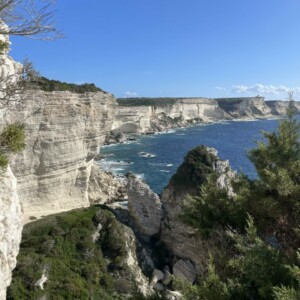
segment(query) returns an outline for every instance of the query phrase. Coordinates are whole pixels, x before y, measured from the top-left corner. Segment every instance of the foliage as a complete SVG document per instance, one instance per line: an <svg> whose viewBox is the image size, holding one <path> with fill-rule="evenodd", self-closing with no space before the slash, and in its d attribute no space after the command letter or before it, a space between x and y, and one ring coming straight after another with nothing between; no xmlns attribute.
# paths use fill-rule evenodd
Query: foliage
<svg viewBox="0 0 300 300"><path fill-rule="evenodd" d="M22 151L25 147L25 131L24 126L23 124L15 123L16 124L11 124L6 126L2 131L0 134L0 168L3 168L2 169L6 167L8 163L7 153L13 152L17 152Z"/></svg>
<svg viewBox="0 0 300 300"><path fill-rule="evenodd" d="M104 92L104 91L97 87L92 83L89 84L87 83L79 85L78 84L74 84L63 82L56 80L51 80L44 77L39 77L38 79L33 82L37 88L41 89L41 90L49 92L56 91L68 91L81 94L88 92L100 92L98 91Z"/></svg>
<svg viewBox="0 0 300 300"><path fill-rule="evenodd" d="M7 42L0 40L0 54L1 54L6 51L8 50L9 46L9 44Z"/></svg>
<svg viewBox="0 0 300 300"><path fill-rule="evenodd" d="M294 104L290 102L287 118L281 121L276 132L264 132L262 141L258 142L257 147L249 152L249 158L256 168L259 177L253 181L242 175L236 177L232 184L234 195L228 195L226 191L217 187L217 174L206 172L206 180L201 179L200 191L198 195L186 198L184 203L182 220L196 229L203 237L208 238L215 232L226 231L230 240L222 257L215 257L218 261L217 267L214 271L219 284L224 284L228 299L299 299L300 289L300 264L297 260L297 251L300 247L300 149L299 134L300 124L294 116ZM205 283L210 277L209 270L207 277L201 278L196 286L184 288L195 299L210 299L208 295L203 296L205 289ZM214 247L221 247L215 242ZM219 295L214 299L222 299ZM207 269L211 269L210 262Z"/></svg>
<svg viewBox="0 0 300 300"><path fill-rule="evenodd" d="M207 176L213 172L213 164L217 158L213 154L209 152L205 146L199 146L189 151L185 158L183 163L178 169L171 179L171 182L173 182L175 187L180 189L182 186L189 187L193 187L198 188L198 186L202 184L207 180Z"/></svg>
<svg viewBox="0 0 300 300"><path fill-rule="evenodd" d="M214 231L221 227L228 229L233 228L243 228L245 217L245 212L236 202L235 198L229 195L225 189L217 188L217 175L213 173L208 176L206 183L201 186L199 195L195 196L188 196L185 200L183 206L183 212L181 219L186 223L197 229L197 230L204 238L208 238Z"/></svg>
<svg viewBox="0 0 300 300"><path fill-rule="evenodd" d="M117 101L118 105L121 106L127 107L136 106L157 106L159 107L164 106L176 104L175 103L179 100L183 98L166 98L168 97L160 98L150 98L142 97L140 98L118 98Z"/></svg>
<svg viewBox="0 0 300 300"><path fill-rule="evenodd" d="M175 281L175 287L183 292L184 300L223 300L230 299L229 289L226 283L223 282L217 274L215 268L212 256L209 256L208 267L207 273L205 278L201 281L199 285L193 285L183 280L178 279L174 279Z"/></svg>
<svg viewBox="0 0 300 300"><path fill-rule="evenodd" d="M98 207L92 207L87 209L82 209L47 217L29 224L24 227L17 267L14 271L12 283L8 290L7 299L36 299L44 296L48 299L123 299L122 293L117 293L118 288L117 283L117 278L123 278L131 282L133 287L132 275L124 262L126 247L121 226L111 213ZM48 278L42 290L35 284L44 271ZM96 232L99 221L102 225L100 237L95 243L92 239L92 235ZM110 268L113 263L114 268Z"/></svg>
<svg viewBox="0 0 300 300"><path fill-rule="evenodd" d="M15 123L16 124L11 124L6 126L0 135L0 146L3 147L7 147L10 152L18 152L24 149L25 145L25 133L24 126L23 124Z"/></svg>

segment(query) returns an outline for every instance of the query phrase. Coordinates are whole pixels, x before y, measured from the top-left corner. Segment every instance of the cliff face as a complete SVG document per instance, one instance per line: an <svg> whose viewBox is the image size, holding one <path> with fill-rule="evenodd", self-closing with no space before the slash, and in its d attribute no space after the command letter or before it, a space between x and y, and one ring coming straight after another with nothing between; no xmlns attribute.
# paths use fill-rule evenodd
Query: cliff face
<svg viewBox="0 0 300 300"><path fill-rule="evenodd" d="M112 95L102 92L94 93L76 94L68 92L53 92L31 91L16 107L8 110L4 118L5 123L23 122L26 127L26 149L11 158L11 167L18 181L18 191L24 212L25 223L30 216L35 217L61 211L82 207L90 205L88 193L90 175L94 156L98 154L100 146L111 128L114 114L115 100Z"/></svg>
<svg viewBox="0 0 300 300"><path fill-rule="evenodd" d="M259 118L271 116L271 110L269 106L265 102L263 97L257 97L239 98L223 98L215 99L219 105L221 109L222 109L227 113L234 118Z"/></svg>
<svg viewBox="0 0 300 300"><path fill-rule="evenodd" d="M266 101L266 104L270 107L272 115L277 115L281 116L286 114L286 111L289 106L289 102L287 101L276 100L272 101ZM299 114L300 110L300 105L299 101L294 101L293 105L297 113Z"/></svg>
<svg viewBox="0 0 300 300"><path fill-rule="evenodd" d="M270 116L279 114L266 103L263 97L249 97L247 98L222 98L218 99L198 98L142 98L118 99L118 106L114 123L113 128L125 133L142 133L162 131L172 128L177 128L191 124L211 122L232 119L251 119L272 117Z"/></svg>
<svg viewBox="0 0 300 300"><path fill-rule="evenodd" d="M21 207L19 198L17 192L17 183L16 179L11 171L10 167L8 167L5 173L1 174L0 183L0 299L6 299L6 289L9 285L11 281L11 273L16 265L16 260L19 250L19 246L21 239L22 226L21 221Z"/></svg>
<svg viewBox="0 0 300 300"><path fill-rule="evenodd" d="M126 100L119 100L116 116L113 125L113 129L119 129L125 133L142 133L156 131L161 131L186 125L191 123L215 121L222 119L230 119L230 116L219 107L217 102L212 99L202 98L188 98L184 99L176 99L172 101L165 101L159 102L154 100L139 104L139 102L131 103L126 103Z"/></svg>
<svg viewBox="0 0 300 300"><path fill-rule="evenodd" d="M0 251L0 299L6 299L6 289L11 280L11 273L16 264L16 260L19 250L19 244L21 240L22 225L21 222L21 211L20 200L17 193L17 181L9 166L8 166L7 170L0 170ZM14 62L12 58L8 56L8 49L0 53L0 132L3 126L3 117L8 108L6 104L6 99L5 89L10 87L17 79L22 66L18 63ZM0 35L0 40L9 46L9 40L7 35ZM13 106L17 98L14 97L9 105ZM5 25L0 20L0 27L5 29Z"/></svg>

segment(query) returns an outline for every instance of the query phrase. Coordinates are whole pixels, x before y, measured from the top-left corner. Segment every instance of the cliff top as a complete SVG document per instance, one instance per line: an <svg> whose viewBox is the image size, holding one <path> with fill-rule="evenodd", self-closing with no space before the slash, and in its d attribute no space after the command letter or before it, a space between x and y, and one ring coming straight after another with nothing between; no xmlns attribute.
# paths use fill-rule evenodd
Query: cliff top
<svg viewBox="0 0 300 300"><path fill-rule="evenodd" d="M207 100L207 98L201 97L173 97L175 98L170 97L154 98L143 97L137 98L139 97L135 98L119 98L117 99L117 103L121 106L127 107L134 106L161 106L172 105L178 102L183 100L192 99Z"/></svg>
<svg viewBox="0 0 300 300"><path fill-rule="evenodd" d="M117 99L117 103L121 106L125 107L136 106L161 106L172 105L181 101L186 100L207 100L216 101L219 103L237 104L243 101L260 100L264 101L264 97L261 97L258 96L254 97L246 97L224 98L216 98L194 97L168 97L154 98L146 97L124 98L119 98Z"/></svg>
<svg viewBox="0 0 300 300"><path fill-rule="evenodd" d="M40 77L35 81L32 83L39 89L43 91L49 92L58 91L69 91L75 93L82 94L88 92L100 92L107 93L92 83L77 84L71 83L62 82L58 80L51 80L47 78L43 77Z"/></svg>

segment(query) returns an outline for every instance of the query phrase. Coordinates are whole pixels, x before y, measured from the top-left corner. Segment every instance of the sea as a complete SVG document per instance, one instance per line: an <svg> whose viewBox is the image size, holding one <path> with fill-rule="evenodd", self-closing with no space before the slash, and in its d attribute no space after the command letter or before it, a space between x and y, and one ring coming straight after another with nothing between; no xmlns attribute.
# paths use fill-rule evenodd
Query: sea
<svg viewBox="0 0 300 300"><path fill-rule="evenodd" d="M101 148L101 154L104 158L99 161L100 168L113 173L118 176L123 176L129 172L132 172L142 179L158 194L160 194L183 160L188 151L199 145L203 145L216 148L221 159L225 160L229 160L231 167L238 172L243 172L251 178L257 177L255 169L247 157L249 150L256 146L257 141L262 140L262 131L274 131L278 126L279 120L270 120L240 121L230 121L192 126L185 128L180 128L163 133L148 135L139 135L135 136L136 140L121 144L108 145Z"/></svg>

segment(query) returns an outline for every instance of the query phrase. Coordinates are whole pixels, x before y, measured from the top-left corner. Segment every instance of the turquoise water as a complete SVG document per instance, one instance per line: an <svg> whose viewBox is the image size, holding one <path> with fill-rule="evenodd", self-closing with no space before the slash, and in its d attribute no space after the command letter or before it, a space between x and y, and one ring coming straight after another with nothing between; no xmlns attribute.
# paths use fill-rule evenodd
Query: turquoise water
<svg viewBox="0 0 300 300"><path fill-rule="evenodd" d="M126 144L111 145L101 148L101 152L106 158L100 162L103 169L111 171L116 174L125 174L131 172L136 174L146 181L149 185L156 193L160 193L167 184L169 180L183 160L186 153L194 147L202 144L207 146L217 148L220 158L229 160L232 168L238 171L242 171L252 178L256 176L255 170L247 158L247 151L255 146L255 141L261 139L261 130L272 131L276 129L278 125L278 120L257 120L255 121L232 121L224 123L218 123L206 125L200 125L187 128L178 129L168 133L143 136L139 136L137 141Z"/></svg>

